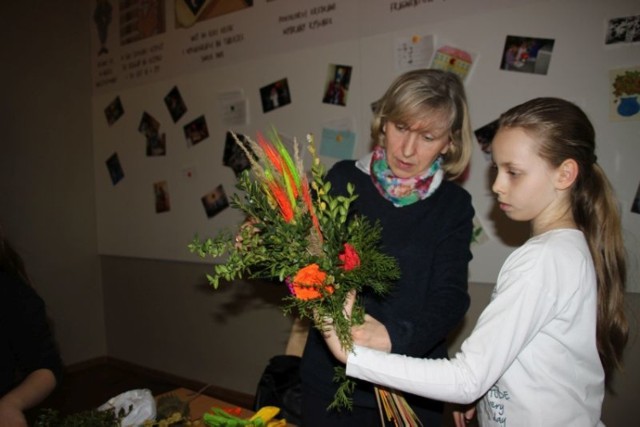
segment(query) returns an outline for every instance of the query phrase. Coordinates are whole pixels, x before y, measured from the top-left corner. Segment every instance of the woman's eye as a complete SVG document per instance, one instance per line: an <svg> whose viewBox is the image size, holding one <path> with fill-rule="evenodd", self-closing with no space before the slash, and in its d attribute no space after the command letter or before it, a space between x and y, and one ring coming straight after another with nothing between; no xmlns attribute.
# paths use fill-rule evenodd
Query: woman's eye
<svg viewBox="0 0 640 427"><path fill-rule="evenodd" d="M407 128L407 126L401 123L394 123L395 128L399 131L405 131Z"/></svg>
<svg viewBox="0 0 640 427"><path fill-rule="evenodd" d="M434 140L434 137L432 135L428 134L423 134L425 135L422 135L423 140L430 142Z"/></svg>

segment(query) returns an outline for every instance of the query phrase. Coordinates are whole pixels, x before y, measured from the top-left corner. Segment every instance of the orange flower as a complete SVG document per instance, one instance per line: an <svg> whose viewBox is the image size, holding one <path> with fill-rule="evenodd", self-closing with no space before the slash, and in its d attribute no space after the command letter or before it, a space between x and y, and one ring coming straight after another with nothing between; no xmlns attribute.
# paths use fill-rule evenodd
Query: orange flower
<svg viewBox="0 0 640 427"><path fill-rule="evenodd" d="M348 243L344 243L344 251L339 255L339 259L343 262L343 268L345 271L349 271L355 268L360 266L360 259L358 254L354 247Z"/></svg>
<svg viewBox="0 0 640 427"><path fill-rule="evenodd" d="M313 263L299 270L294 277L291 285L292 291L295 297L302 300L309 300L319 298L324 295L319 290L323 288L330 295L334 292L333 286L324 284L327 275L326 272L322 271L317 264Z"/></svg>

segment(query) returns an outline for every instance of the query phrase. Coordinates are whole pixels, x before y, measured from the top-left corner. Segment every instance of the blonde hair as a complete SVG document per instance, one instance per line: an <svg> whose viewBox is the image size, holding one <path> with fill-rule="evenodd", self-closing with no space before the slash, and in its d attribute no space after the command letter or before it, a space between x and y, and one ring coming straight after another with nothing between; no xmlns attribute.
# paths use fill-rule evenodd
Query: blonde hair
<svg viewBox="0 0 640 427"><path fill-rule="evenodd" d="M537 98L510 109L500 117L499 128L522 128L539 142L539 155L554 167L558 167L567 159L574 159L579 167L578 176L571 190L571 207L574 221L586 237L594 263L597 276L598 295L597 343L601 360L608 380L613 370L621 367L623 351L628 339L628 323L624 310L624 295L626 279L626 256L621 229L620 213L613 189L602 168L598 165L595 150L595 130L585 113L577 106L565 100L554 98Z"/></svg>
<svg viewBox="0 0 640 427"><path fill-rule="evenodd" d="M421 69L407 72L396 78L376 105L371 126L371 139L374 144L384 146L385 141L384 126L388 121L406 123L424 119L434 113L445 112L449 119L448 125L451 141L451 145L448 151L443 157L442 167L446 174L448 179L454 179L461 175L468 165L472 150L473 142L473 137L464 87L458 76L450 72L432 69Z"/></svg>

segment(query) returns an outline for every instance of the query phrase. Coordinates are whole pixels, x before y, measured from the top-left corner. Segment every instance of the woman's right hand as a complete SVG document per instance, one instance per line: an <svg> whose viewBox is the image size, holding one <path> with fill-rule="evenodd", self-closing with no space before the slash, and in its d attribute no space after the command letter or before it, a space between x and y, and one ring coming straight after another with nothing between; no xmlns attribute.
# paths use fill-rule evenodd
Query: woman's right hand
<svg viewBox="0 0 640 427"><path fill-rule="evenodd" d="M346 364L348 356L348 354L342 346L333 325L333 319L329 318L322 319L322 334L328 347L334 356L341 362ZM344 311L345 316L349 319L351 317L354 304L356 299L356 294L354 290L347 295L345 300Z"/></svg>

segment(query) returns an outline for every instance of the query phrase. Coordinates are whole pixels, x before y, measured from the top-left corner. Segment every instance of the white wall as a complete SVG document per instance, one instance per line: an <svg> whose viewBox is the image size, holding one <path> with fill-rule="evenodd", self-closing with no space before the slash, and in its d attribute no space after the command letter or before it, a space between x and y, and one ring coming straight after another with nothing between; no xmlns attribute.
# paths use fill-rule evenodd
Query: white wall
<svg viewBox="0 0 640 427"><path fill-rule="evenodd" d="M427 15L428 7L416 8L413 15L425 14L425 24L416 25L415 16L398 15L397 19L408 19L412 25L388 24L392 31L256 57L131 88L102 93L93 97L94 132L99 251L103 254L183 261L200 261L184 248L196 233L205 236L216 234L222 228L235 226L243 219L239 213L228 210L209 220L204 213L200 198L221 183L229 195L234 192L235 177L230 169L221 165L227 127L219 111L218 95L231 90L242 90L248 101L249 123L233 127L234 131L251 135L274 126L283 134L304 141L306 133L313 133L318 141L326 123L338 119L352 119L358 136L354 156L359 157L369 150L370 106L400 72L396 67L395 49L397 41L415 36L434 35L437 47L447 44L467 50L475 55L474 68L465 82L474 129L489 123L510 107L537 96L560 96L575 102L585 109L597 129L599 162L608 174L620 198L630 258L630 277L633 283L639 282L640 215L628 212L640 178L635 169L635 161L640 155L637 139L640 134L640 121L616 122L609 119L609 70L640 64L640 45L604 46L606 19L635 14L639 9L632 0L565 0L545 1L531 0L514 7L505 7L438 21ZM471 193L478 217L490 237L489 242L473 248L474 258L470 266L470 279L477 282L493 282L507 254L526 237L527 230L514 238L514 225L496 210L487 175L488 162L477 146L472 159L470 176L464 186ZM555 43L547 76L499 70L506 35L554 39ZM328 64L353 65L348 101L345 108L321 103ZM149 159L144 152L144 138L136 128L145 110L159 120L167 139L167 156ZM291 104L267 113L262 112L259 88L287 77L292 99ZM181 127L204 113L211 136L194 147L187 147ZM179 87L189 109L185 117L174 125L162 99L173 86ZM168 180L172 203L170 212L156 214L153 209L152 182ZM117 152L125 170L125 178L113 187L104 162L113 152ZM117 94L126 108L123 118L109 127L106 122L103 110ZM197 178L184 179L182 170L189 165L197 171ZM361 1L361 20L366 23L369 11ZM202 28L216 27L215 21L201 23ZM322 157L329 167L336 158Z"/></svg>

